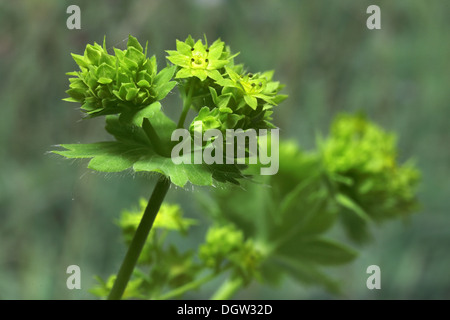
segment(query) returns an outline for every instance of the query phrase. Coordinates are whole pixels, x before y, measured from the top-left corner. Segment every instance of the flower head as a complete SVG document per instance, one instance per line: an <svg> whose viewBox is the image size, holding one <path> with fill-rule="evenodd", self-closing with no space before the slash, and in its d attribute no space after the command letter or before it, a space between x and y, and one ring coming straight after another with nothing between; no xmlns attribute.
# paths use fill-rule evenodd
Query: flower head
<svg viewBox="0 0 450 320"><path fill-rule="evenodd" d="M221 73L218 71L228 64L232 58L224 43L218 39L212 45L208 47L207 43L203 44L202 40L195 41L189 36L184 42L177 40L176 45L177 50L167 50L168 55L167 59L180 68L176 75L176 78L188 78L194 76L203 81L209 77L215 80L221 79Z"/></svg>
<svg viewBox="0 0 450 320"><path fill-rule="evenodd" d="M83 56L72 54L75 61L80 66L80 71L70 72L70 88L67 92L70 97L64 100L82 103L82 109L91 117L103 115L120 113L126 110L133 109L138 110L164 98L177 83L174 81L170 81L175 71L175 67L168 67L157 73L156 57L147 58L146 53L135 37L129 36L126 50L121 50L114 48L115 56L108 54L105 44L101 46L96 43L87 46Z"/></svg>
<svg viewBox="0 0 450 320"><path fill-rule="evenodd" d="M276 95L283 87L278 81L272 81L273 71L269 71L254 74L250 73L245 74L243 73L240 74L236 71L240 71L240 66L237 66L235 71L233 68L226 67L226 72L229 78L220 79L216 82L224 87L223 93L234 92L235 95L243 97L243 100L239 106L239 108L243 107L246 104L256 111L258 104L263 104L276 105L287 97L284 95Z"/></svg>

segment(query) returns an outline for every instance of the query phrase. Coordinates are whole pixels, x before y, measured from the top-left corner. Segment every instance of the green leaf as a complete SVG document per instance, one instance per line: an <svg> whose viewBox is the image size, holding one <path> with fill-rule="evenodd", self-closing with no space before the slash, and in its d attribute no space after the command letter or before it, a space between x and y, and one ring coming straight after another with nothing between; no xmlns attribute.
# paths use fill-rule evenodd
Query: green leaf
<svg viewBox="0 0 450 320"><path fill-rule="evenodd" d="M331 278L325 273L320 270L315 264L303 261L297 261L286 257L281 259L277 258L280 262L278 264L272 263L271 264L276 266L272 269L279 270L281 265L283 270L293 278L298 281L304 284L308 285L312 285L319 284L325 287L329 291L333 293L339 293L339 285L335 280Z"/></svg>
<svg viewBox="0 0 450 320"><path fill-rule="evenodd" d="M112 79L116 76L115 75L116 72L114 68L110 66L105 63L102 63L98 68L96 72L96 76L99 78L103 78L101 77Z"/></svg>
<svg viewBox="0 0 450 320"><path fill-rule="evenodd" d="M209 77L214 80L217 81L222 80L220 79L224 79L223 78L219 71L217 70L209 70L207 71L208 77Z"/></svg>
<svg viewBox="0 0 450 320"><path fill-rule="evenodd" d="M248 95L244 95L245 102L254 110L256 110L257 104L257 99L255 97Z"/></svg>
<svg viewBox="0 0 450 320"><path fill-rule="evenodd" d="M214 70L223 68L224 66L228 64L228 61L226 60L211 60L208 65L207 68L209 70Z"/></svg>
<svg viewBox="0 0 450 320"><path fill-rule="evenodd" d="M220 96L219 96L217 100L217 107L220 109L226 108L230 100L232 95L230 94L225 94Z"/></svg>
<svg viewBox="0 0 450 320"><path fill-rule="evenodd" d="M102 84L108 84L112 82L112 79L108 78L100 77L98 80L99 83Z"/></svg>
<svg viewBox="0 0 450 320"><path fill-rule="evenodd" d="M192 75L197 77L198 78L202 81L206 80L207 76L207 72L205 70L199 69L191 69L191 71Z"/></svg>
<svg viewBox="0 0 450 320"><path fill-rule="evenodd" d="M144 80L141 80L136 84L140 87L150 88L150 83L148 81Z"/></svg>
<svg viewBox="0 0 450 320"><path fill-rule="evenodd" d="M147 138L141 127L143 118L148 118L163 144L167 146L172 145L171 136L176 124L162 112L160 103L157 102L145 108L133 113L124 113L120 116L108 116L106 130L119 141L102 142L87 144L65 144L60 146L68 150L52 151L67 158L84 159L91 159L88 166L91 169L103 172L117 172L133 168L135 172L157 172L169 177L175 185L183 187L189 182L195 185L213 185L213 179L219 182L230 182L239 184L238 179L243 177L237 165L220 165L192 164L175 164L170 157L160 156ZM191 160L191 155L186 156Z"/></svg>
<svg viewBox="0 0 450 320"><path fill-rule="evenodd" d="M186 38L185 43L192 47L194 46L195 42L193 38L192 39L191 35L190 35Z"/></svg>
<svg viewBox="0 0 450 320"><path fill-rule="evenodd" d="M92 45L87 45L85 52L85 56L87 57L90 62L90 63L95 65L98 64L101 54L101 50Z"/></svg>
<svg viewBox="0 0 450 320"><path fill-rule="evenodd" d="M371 220L370 216L357 204L350 198L347 196L341 193L340 193L336 195L336 201L341 205L346 208L355 213L362 219L367 222L370 222Z"/></svg>
<svg viewBox="0 0 450 320"><path fill-rule="evenodd" d="M80 67L84 67L87 68L89 64L90 63L86 62L84 56L83 56L76 54L71 53L72 56L74 60Z"/></svg>
<svg viewBox="0 0 450 320"><path fill-rule="evenodd" d="M156 98L157 100L161 100L165 98L170 91L176 86L177 82L175 81L172 81L165 83L162 85L157 87L156 90L157 94Z"/></svg>
<svg viewBox="0 0 450 320"><path fill-rule="evenodd" d="M218 40L217 40L210 46L209 51L208 58L211 60L218 60L222 54L224 46L224 44L222 41Z"/></svg>
<svg viewBox="0 0 450 320"><path fill-rule="evenodd" d="M139 89L135 88L129 88L127 92L125 100L130 101L134 99L139 91Z"/></svg>
<svg viewBox="0 0 450 320"><path fill-rule="evenodd" d="M78 159L91 158L88 168L98 171L105 172L118 172L132 168L137 172L145 171L148 172L159 172L170 178L173 184L184 187L188 181L196 185L212 185L212 172L206 165L182 164L177 165L173 163L171 158L161 156L155 153L153 149L137 146L132 147L128 144L120 142L99 142L90 144L65 144L60 146L68 149L63 151L52 151L55 153L63 156L67 158L74 158Z"/></svg>
<svg viewBox="0 0 450 320"><path fill-rule="evenodd" d="M356 251L340 243L334 242L334 241L322 238L314 238L295 243L289 243L277 249L277 255L281 255L299 261L308 261L325 265L335 265L344 264L349 262L356 258Z"/></svg>
<svg viewBox="0 0 450 320"><path fill-rule="evenodd" d="M184 164L182 163L177 165L173 163L171 158L162 157L156 154L142 159L136 162L133 167L136 172L145 171L154 172L158 172L163 174L171 179L172 183L181 187L185 186L188 181L195 185L212 185L212 174L209 170L206 165Z"/></svg>
<svg viewBox="0 0 450 320"><path fill-rule="evenodd" d="M136 62L136 63L140 64L144 61L145 57L143 53L135 48L133 47L131 47L126 50L125 58L126 57L131 60Z"/></svg>
<svg viewBox="0 0 450 320"><path fill-rule="evenodd" d="M138 147L130 147L129 145L119 142L97 142L99 143L85 144L64 144L60 146L68 150L62 151L52 151L55 153L63 156L67 158L92 158L89 163L88 168L98 171L105 172L119 172L130 168L142 155L146 153L145 149Z"/></svg>
<svg viewBox="0 0 450 320"><path fill-rule="evenodd" d="M71 97L69 97L67 98L62 99L63 101L74 102L78 102L80 101Z"/></svg>
<svg viewBox="0 0 450 320"><path fill-rule="evenodd" d="M143 108L139 109L130 109L124 112L120 115L120 120L124 123L132 124L139 127L143 125L142 124L143 118L146 118L151 119L155 117L156 113L160 112L161 108L161 104L159 102L155 102Z"/></svg>
<svg viewBox="0 0 450 320"><path fill-rule="evenodd" d="M189 58L183 55L178 54L176 55L167 56L167 59L175 65L179 65L179 66L187 68L189 67Z"/></svg>
<svg viewBox="0 0 450 320"><path fill-rule="evenodd" d="M177 73L175 77L176 78L187 78L192 76L192 74L191 69L183 68L184 69L180 69Z"/></svg>
<svg viewBox="0 0 450 320"><path fill-rule="evenodd" d="M163 85L167 84L172 78L175 72L176 68L176 66L168 66L161 70L156 76L154 80L154 83L157 87Z"/></svg>
<svg viewBox="0 0 450 320"><path fill-rule="evenodd" d="M176 47L178 52L184 55L189 56L191 55L191 46L182 41L176 40Z"/></svg>
<svg viewBox="0 0 450 320"><path fill-rule="evenodd" d="M136 38L130 35L129 34L127 45L127 47L133 47L137 49L138 51L143 52L143 48L140 44Z"/></svg>

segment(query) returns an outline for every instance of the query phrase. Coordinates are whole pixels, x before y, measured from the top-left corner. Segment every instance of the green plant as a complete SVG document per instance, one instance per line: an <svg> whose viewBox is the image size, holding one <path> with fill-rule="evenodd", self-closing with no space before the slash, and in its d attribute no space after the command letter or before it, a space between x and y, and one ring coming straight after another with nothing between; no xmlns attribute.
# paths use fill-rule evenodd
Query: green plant
<svg viewBox="0 0 450 320"><path fill-rule="evenodd" d="M87 144L65 144L60 146L67 150L53 152L68 158L90 158L88 168L104 172L118 172L132 168L136 172L155 172L161 175L145 210L110 294L109 298L116 299L122 296L155 218L171 183L181 187L188 183L209 186L215 183L230 182L238 184L243 175L239 164L175 164L170 155L174 145L171 136L175 128L183 128L187 113L192 109L200 111L192 123L202 123L204 128L214 128L224 132L228 129L240 129L271 128L270 117L272 107L287 97L277 93L283 87L277 82L272 82L270 73L258 74L260 84L259 94L249 97L247 87L251 76L245 72L242 65L235 65L229 48L219 39L210 46L200 40L195 41L189 36L185 42L176 41L177 51L168 51L168 60L174 64L157 71L156 57L147 58L147 44L145 50L134 37L129 36L126 50L114 49L114 55L108 53L105 44L87 45L84 55L71 54L81 70L68 73L71 77L67 101L79 103L87 118L106 116L106 129L116 140ZM160 102L176 85L184 102L177 125L162 112ZM240 74L242 81L235 83L236 74ZM249 87L258 85L252 82Z"/></svg>
<svg viewBox="0 0 450 320"><path fill-rule="evenodd" d="M335 239L330 231L333 226L343 225L352 241L361 242L368 239L367 224L408 215L416 208L415 188L418 180L418 171L410 164L397 164L395 138L361 116L342 115L334 121L329 137L319 141L318 151L304 152L293 142L281 141L279 152L279 173L271 176L258 176L261 163L243 165L174 163L170 157L174 144L170 137L174 129L183 128L189 109L197 113L189 127L190 136L195 136L198 123L202 123L202 131L215 129L223 133L228 129L270 129L272 109L287 97L278 93L284 87L272 79L274 72L248 73L243 66L234 63L235 56L220 39L208 46L207 41L194 41L190 36L184 42L176 41L177 51L168 51L170 64L157 73L155 57L146 58L147 51L130 35L126 51L114 49L116 55L110 55L104 45L88 45L83 56L73 55L81 71L70 73L69 101L81 103L87 118L106 115L106 129L116 140L89 144L64 144L65 150L54 152L68 158L90 158L88 167L96 171L115 172L130 169L158 173L160 177L148 202L141 200L139 208L124 210L118 223L129 249L117 276L112 276L106 281L99 279L99 285L91 290L96 295L112 299L125 298L167 299L180 297L212 280L225 277L225 283L212 295L213 299L227 299L255 280L270 285L276 285L286 275L307 284L319 284L333 292L339 292L338 283L323 271L323 267L348 263L356 257L357 251L341 239ZM167 240L167 234L177 232L187 237L198 222L183 217L180 206L162 203L171 184L183 187L188 183L206 186L223 184L223 187L196 194L196 199L211 223L204 240L197 248L182 252ZM177 86L183 102L177 125L162 112L160 101ZM211 141L200 145L204 150Z"/></svg>
<svg viewBox="0 0 450 320"><path fill-rule="evenodd" d="M179 232L184 236L189 236L196 224L194 220L183 218L179 207L171 206L177 215L162 208L158 216L165 224L155 222L156 229L147 242L127 294L131 298L158 299L178 298L190 291L199 289L208 282L226 276L223 285L212 295L212 299L227 299L254 281L273 286L279 283L283 278L288 277L307 285L319 285L334 293L340 293L339 281L327 275L323 267L347 264L357 257L357 251L350 243L332 233L332 229L341 226L347 231L350 241L357 244L367 240L368 232L366 227L373 222L407 216L413 212L417 205L414 193L418 180L418 173L409 162L403 165L396 164L394 137L360 116L341 115L333 123L330 135L321 141L318 151L304 152L292 141L284 141L280 147L280 169L277 175L261 177L255 181L242 182L242 187L215 189L209 193L196 193L196 199L212 222L205 235L205 240L186 252L180 252L171 244L165 241L168 233ZM141 200L141 209L124 210L119 223L127 243L137 227L145 206L145 201ZM92 292L104 298L112 287L113 275L107 282L102 281ZM344 157L351 157L345 161L345 170L337 170L336 166ZM381 157L389 166L389 170L378 162ZM248 168L247 173L258 172L256 166ZM335 160L330 164L330 152ZM364 150L364 154L358 157L359 150ZM373 198L377 198L377 205L373 204ZM365 237L355 237L356 233Z"/></svg>

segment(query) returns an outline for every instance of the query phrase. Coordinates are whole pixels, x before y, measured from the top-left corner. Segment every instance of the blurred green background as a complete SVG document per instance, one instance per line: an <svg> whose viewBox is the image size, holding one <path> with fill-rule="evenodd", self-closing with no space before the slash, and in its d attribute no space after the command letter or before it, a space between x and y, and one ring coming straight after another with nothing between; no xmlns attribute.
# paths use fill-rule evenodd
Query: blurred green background
<svg viewBox="0 0 450 320"><path fill-rule="evenodd" d="M327 133L330 122L337 113L364 110L370 119L399 136L399 161L414 158L423 175L419 193L422 209L407 222L394 221L373 229L374 242L359 249L360 257L352 264L330 270L342 283L344 299L450 299L450 205L448 200L450 193L450 130L447 122L450 114L450 43L448 39L450 4L447 0L370 1L328 0L300 1L251 0L245 1L208 0L186 1L76 1L81 9L81 30L67 30L66 25L68 1L12 1L0 0L0 299L94 299L87 291L94 283L93 275L107 276L117 271L125 252L119 229L114 223L122 208L133 206L141 196L148 197L154 181L145 177L120 174L97 174L86 169L85 163L68 161L48 153L56 144L99 141L109 138L103 128L103 119L80 121L81 113L75 105L61 101L68 87L67 72L77 69L69 53L82 53L87 43L101 42L106 34L107 47L125 48L128 34L134 35L142 42L149 41L149 54L156 54L160 65L164 64L164 50L175 48L175 39L185 39L188 34L198 38L206 34L211 41L220 36L235 51L242 52L236 61L246 64L250 71L276 69L276 78L287 85L284 91L291 97L275 111L275 124L281 128L282 138L292 138L305 148L314 148L316 133ZM321 289L286 282L280 288L268 288L255 284L238 294L235 298L258 299L303 299L334 298ZM171 189L167 200L181 203L186 216L199 218L198 208L194 202L194 191ZM381 6L382 29L371 31L366 28L366 9L371 3ZM366 267L372 264L381 266L382 290L366 289ZM68 290L66 268L72 264L80 265L82 274L82 290ZM177 92L172 92L165 107L170 112L178 108ZM184 241L186 247L204 236L205 223L199 226L198 238ZM193 293L190 298L207 298L207 295Z"/></svg>

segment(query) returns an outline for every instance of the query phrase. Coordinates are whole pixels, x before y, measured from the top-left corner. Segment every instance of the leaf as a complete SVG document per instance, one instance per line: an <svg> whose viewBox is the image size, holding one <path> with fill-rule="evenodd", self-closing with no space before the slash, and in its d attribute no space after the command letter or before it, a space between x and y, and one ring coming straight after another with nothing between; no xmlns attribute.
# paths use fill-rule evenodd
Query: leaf
<svg viewBox="0 0 450 320"><path fill-rule="evenodd" d="M182 41L176 40L176 47L178 52L184 55L189 56L191 55L191 46Z"/></svg>
<svg viewBox="0 0 450 320"><path fill-rule="evenodd" d="M128 101L130 101L134 99L139 91L139 89L135 88L129 88L126 95L125 99Z"/></svg>
<svg viewBox="0 0 450 320"><path fill-rule="evenodd" d="M219 96L217 102L217 106L219 109L223 109L226 108L230 100L232 95L230 94L226 94Z"/></svg>
<svg viewBox="0 0 450 320"><path fill-rule="evenodd" d="M127 41L127 46L128 48L132 47L136 48L139 52L143 52L143 48L140 44L138 40L134 37L130 35L129 34L128 43Z"/></svg>
<svg viewBox="0 0 450 320"><path fill-rule="evenodd" d="M350 198L347 196L341 193L340 193L336 195L336 201L341 205L346 208L355 213L362 219L367 222L370 222L371 220L370 216L357 204Z"/></svg>
<svg viewBox="0 0 450 320"><path fill-rule="evenodd" d="M157 154L151 148L137 147L130 147L129 145L119 142L100 142L89 144L64 144L60 146L68 150L52 152L63 156L67 158L74 158L78 159L91 158L88 168L98 171L105 172L118 172L132 168L137 172L145 171L150 172L157 172L163 174L171 179L172 183L183 188L187 182L197 185L212 185L212 172L206 165L186 164L174 164L171 158L163 157Z"/></svg>
<svg viewBox="0 0 450 320"><path fill-rule="evenodd" d="M98 80L99 83L102 84L108 84L112 82L112 79L108 78L100 77Z"/></svg>
<svg viewBox="0 0 450 320"><path fill-rule="evenodd" d="M187 78L192 76L192 74L191 70L186 68L183 68L179 70L176 75L175 78Z"/></svg>
<svg viewBox="0 0 450 320"><path fill-rule="evenodd" d="M174 55L167 56L167 59L175 65L179 65L181 67L188 68L189 66L189 58L183 55L178 54L174 54Z"/></svg>
<svg viewBox="0 0 450 320"><path fill-rule="evenodd" d="M224 44L222 41L218 40L217 40L210 46L209 51L208 58L212 60L215 60L220 59L221 56L224 48Z"/></svg>
<svg viewBox="0 0 450 320"><path fill-rule="evenodd" d="M173 81L169 81L171 82L164 83L163 85L157 87L156 90L157 94L156 98L157 100L161 100L165 98L170 91L176 86L177 82Z"/></svg>
<svg viewBox="0 0 450 320"><path fill-rule="evenodd" d="M245 102L254 110L256 110L257 104L257 99L255 97L248 95L244 95Z"/></svg>
<svg viewBox="0 0 450 320"><path fill-rule="evenodd" d="M277 249L277 255L285 256L298 261L308 261L325 265L336 265L348 263L354 259L357 255L356 251L340 243L323 238L313 238L308 240L303 240L299 242L292 241Z"/></svg>
<svg viewBox="0 0 450 320"><path fill-rule="evenodd" d="M334 279L330 278L327 274L323 272L314 264L302 261L297 261L292 259L286 258L281 259L277 259L279 264L271 263L271 265L276 265L272 269L279 270L281 265L284 271L296 280L305 284L310 285L319 284L323 286L329 291L333 293L339 293L339 285Z"/></svg>
<svg viewBox="0 0 450 320"><path fill-rule="evenodd" d="M206 80L207 76L208 76L206 71L201 69L191 69L191 71L192 75L197 77L202 81Z"/></svg>
<svg viewBox="0 0 450 320"><path fill-rule="evenodd" d="M183 187L188 181L196 185L212 185L212 173L207 169L206 165L184 164L182 163L177 165L173 163L171 158L162 157L157 155L153 155L145 158L135 163L133 167L135 171L153 171L161 173L169 177L174 184Z"/></svg>
<svg viewBox="0 0 450 320"><path fill-rule="evenodd" d="M90 169L103 172L118 172L129 169L139 172L158 172L168 177L175 185L183 187L189 182L195 185L213 185L213 179L219 182L229 182L239 184L238 179L243 177L239 167L235 165L212 165L188 163L175 164L170 157L165 157L158 154L147 138L141 127L134 124L141 122L144 117L148 118L162 142L167 145L171 144L171 134L177 125L160 111L161 105L157 102L133 114L129 114L130 118L124 121L122 117L114 116L107 117L107 131L115 137L118 141L101 142L88 144L65 144L60 146L68 150L52 151L67 158L84 159L91 159L88 165Z"/></svg>
<svg viewBox="0 0 450 320"><path fill-rule="evenodd" d="M80 67L84 67L87 68L89 64L90 63L86 62L84 56L76 54L71 53L71 55L74 60Z"/></svg>
<svg viewBox="0 0 450 320"><path fill-rule="evenodd" d="M130 168L146 150L138 147L130 147L129 145L119 142L97 142L99 143L85 144L64 144L60 146L68 150L62 151L52 151L55 153L63 156L67 158L93 158L89 163L88 168L98 171L107 172L119 172Z"/></svg>
<svg viewBox="0 0 450 320"><path fill-rule="evenodd" d="M138 126L142 126L143 118L154 119L152 118L156 117L156 114L160 112L161 106L160 102L155 102L150 105L140 109L134 109L128 110L124 112L120 115L120 121Z"/></svg>
<svg viewBox="0 0 450 320"><path fill-rule="evenodd" d="M98 68L96 71L96 74L98 78L103 78L101 77L107 78L112 80L115 76L115 69L105 63L102 63Z"/></svg>
<svg viewBox="0 0 450 320"><path fill-rule="evenodd" d="M175 72L176 68L176 66L168 66L161 70L156 76L154 80L154 84L158 87L159 86L164 85L169 82L172 78Z"/></svg>
<svg viewBox="0 0 450 320"><path fill-rule="evenodd" d="M140 87L150 88L150 83L147 81L143 79L144 80L141 80L136 84Z"/></svg>

